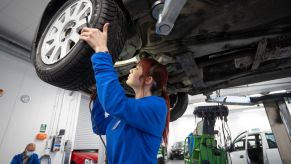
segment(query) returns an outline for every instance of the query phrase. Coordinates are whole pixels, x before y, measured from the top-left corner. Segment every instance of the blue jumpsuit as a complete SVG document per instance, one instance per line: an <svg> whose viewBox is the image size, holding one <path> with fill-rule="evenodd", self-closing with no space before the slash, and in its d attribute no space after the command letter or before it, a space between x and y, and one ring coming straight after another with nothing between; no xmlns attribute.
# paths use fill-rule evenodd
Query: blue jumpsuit
<svg viewBox="0 0 291 164"><path fill-rule="evenodd" d="M91 117L93 130L96 134L106 135L107 145L107 157L109 164L139 164L144 163L157 164L157 153L162 140L162 135L165 125L167 110L166 102L162 97L154 96L150 96L138 99L130 98L126 97L125 93L119 82L117 74L113 66L111 55L104 52L100 52L93 55L91 59L93 66L95 77L98 97L94 101ZM109 114L106 118L105 112Z"/></svg>
<svg viewBox="0 0 291 164"><path fill-rule="evenodd" d="M15 155L12 160L10 164L22 164L23 162L23 153L20 154L16 155ZM28 164L40 164L40 162L38 158L38 155L34 153L29 159L28 162Z"/></svg>

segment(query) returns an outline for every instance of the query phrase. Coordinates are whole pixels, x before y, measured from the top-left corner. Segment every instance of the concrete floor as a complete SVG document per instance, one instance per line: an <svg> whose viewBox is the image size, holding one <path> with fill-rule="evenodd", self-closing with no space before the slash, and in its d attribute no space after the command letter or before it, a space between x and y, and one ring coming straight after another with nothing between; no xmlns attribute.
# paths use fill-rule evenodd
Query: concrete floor
<svg viewBox="0 0 291 164"><path fill-rule="evenodd" d="M167 159L166 164L184 164L184 161L182 160L168 160Z"/></svg>

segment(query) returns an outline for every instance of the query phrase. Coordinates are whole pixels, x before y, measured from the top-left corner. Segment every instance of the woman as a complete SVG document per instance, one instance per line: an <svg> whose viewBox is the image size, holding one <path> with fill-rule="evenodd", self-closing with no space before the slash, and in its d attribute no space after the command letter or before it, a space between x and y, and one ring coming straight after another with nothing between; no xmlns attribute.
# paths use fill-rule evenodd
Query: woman
<svg viewBox="0 0 291 164"><path fill-rule="evenodd" d="M126 83L133 88L135 94L135 98L130 98L126 97L125 93L118 80L117 74L114 68L111 56L108 52L107 43L107 36L109 24L108 23L103 26L103 32L94 28L83 28L80 38L87 42L96 52L91 58L96 80L97 93L98 97L95 98L91 117L92 119L93 131L97 134L106 135L107 143L107 159L109 163L119 164L142 163L157 163L157 155L160 144L163 140L167 145L167 138L169 126L169 99L166 90L168 75L165 67L152 59L145 59L140 61L135 68L131 69ZM110 115L105 117L105 112ZM159 94L155 97L153 94Z"/></svg>

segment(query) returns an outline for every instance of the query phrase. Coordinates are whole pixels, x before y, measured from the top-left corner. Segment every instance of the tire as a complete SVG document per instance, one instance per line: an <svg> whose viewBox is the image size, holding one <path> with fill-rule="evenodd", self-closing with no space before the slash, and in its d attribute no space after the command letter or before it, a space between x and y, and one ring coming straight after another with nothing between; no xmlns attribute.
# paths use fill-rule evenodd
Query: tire
<svg viewBox="0 0 291 164"><path fill-rule="evenodd" d="M178 92L180 93L170 95L169 98L170 96L170 103L172 108L170 116L170 121L172 122L176 120L182 116L186 110L188 105L188 94L184 92Z"/></svg>
<svg viewBox="0 0 291 164"><path fill-rule="evenodd" d="M165 164L165 161L163 157L159 158L158 157L158 161L157 164Z"/></svg>
<svg viewBox="0 0 291 164"><path fill-rule="evenodd" d="M44 81L55 86L65 89L72 90L85 90L94 84L95 82L90 58L94 51L85 42L79 39L78 34L82 28L86 26L84 14L85 16L89 11L89 27L95 27L102 29L103 25L108 22L110 23L108 38L108 47L114 61L116 61L124 45L126 38L126 23L125 14L121 10L114 0L69 0L63 4L57 12L52 13L50 21L44 29L38 29L38 33L35 38L34 42L32 59L38 76ZM66 15L66 13L74 14L74 11L80 11L76 13L76 17ZM82 10L83 5L87 10ZM82 6L78 9L78 5Z"/></svg>

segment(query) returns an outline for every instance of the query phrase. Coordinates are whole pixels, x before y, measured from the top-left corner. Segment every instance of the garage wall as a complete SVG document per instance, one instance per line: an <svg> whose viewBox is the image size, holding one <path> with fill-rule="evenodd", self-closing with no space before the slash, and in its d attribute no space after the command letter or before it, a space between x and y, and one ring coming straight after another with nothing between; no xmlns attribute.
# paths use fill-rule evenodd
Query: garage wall
<svg viewBox="0 0 291 164"><path fill-rule="evenodd" d="M98 164L105 164L105 149L99 136L94 133L93 133L91 121L91 115L89 109L89 105L90 99L88 95L82 95L81 100L77 125L76 135L74 143L74 149L77 150L86 150L91 149L98 150ZM106 136L102 135L103 140L106 142Z"/></svg>
<svg viewBox="0 0 291 164"><path fill-rule="evenodd" d="M96 150L101 148L99 147L104 145L100 145L99 140L100 140L98 136L94 133L93 133L91 121L91 115L89 109L89 103L90 101L88 96L82 95L79 114L78 118L77 129L77 130L74 147L74 149L79 150L85 150L92 149Z"/></svg>
<svg viewBox="0 0 291 164"><path fill-rule="evenodd" d="M258 128L261 130L271 130L271 128L264 108L263 105L259 105L261 106L257 106L243 107L246 109L239 109L231 111L229 117L228 116L229 122L230 123L228 123L231 130L233 140L240 132L254 128Z"/></svg>
<svg viewBox="0 0 291 164"><path fill-rule="evenodd" d="M65 160L64 153L64 143L62 146L60 152L54 153L50 153L51 140L53 135L57 135L60 129L65 129L65 134L63 137L62 143L68 140L74 141L77 119L81 97L80 93L68 91L52 86L42 81L38 78L32 65L29 63L0 51L0 88L4 90L4 95L0 99L0 155L1 163L9 163L14 155L22 152L28 143L33 142L36 144L36 153L40 155L49 154L52 159L52 163L61 163ZM39 132L41 124L47 124L46 132L49 136L45 141L40 141L35 139L36 134ZM23 95L28 95L30 99L29 103L24 103L19 99Z"/></svg>

